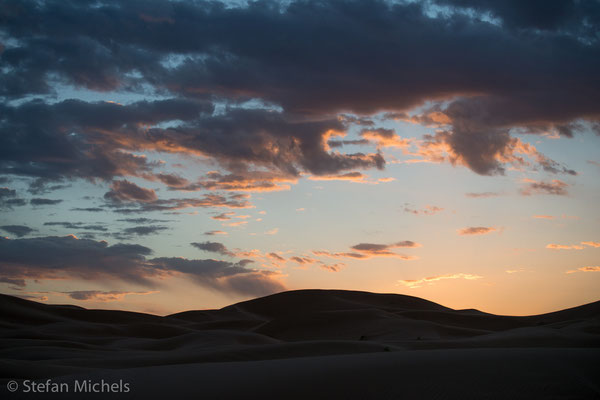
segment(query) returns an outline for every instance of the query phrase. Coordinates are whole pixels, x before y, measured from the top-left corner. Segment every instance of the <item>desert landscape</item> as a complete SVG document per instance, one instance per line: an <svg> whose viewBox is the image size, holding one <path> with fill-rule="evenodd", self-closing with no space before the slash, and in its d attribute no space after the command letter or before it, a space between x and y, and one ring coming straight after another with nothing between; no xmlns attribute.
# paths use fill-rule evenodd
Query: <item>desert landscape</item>
<svg viewBox="0 0 600 400"><path fill-rule="evenodd" d="M0 0L0 399L203 399L285 400L600 399L600 0Z"/></svg>
<svg viewBox="0 0 600 400"><path fill-rule="evenodd" d="M217 310L188 311L162 317L153 315L121 311L91 310L69 305L46 305L6 295L0 297L1 333L1 372L3 389L11 379L23 384L25 379L61 384L76 381L128 383L129 392L108 394L120 398L262 398L407 399L562 398L599 399L600 349L600 302L542 315L519 317L493 315L473 309L454 310L420 298L403 295L334 290L300 290L285 292L236 304ZM82 398L71 389L68 393L12 393L8 398ZM92 397L110 397L105 393L86 393Z"/></svg>

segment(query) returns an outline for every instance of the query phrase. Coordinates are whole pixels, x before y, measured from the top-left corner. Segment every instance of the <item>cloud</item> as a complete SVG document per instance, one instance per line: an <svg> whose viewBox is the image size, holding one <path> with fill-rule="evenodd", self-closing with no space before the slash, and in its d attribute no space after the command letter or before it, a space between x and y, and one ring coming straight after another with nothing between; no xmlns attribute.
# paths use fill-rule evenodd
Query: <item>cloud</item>
<svg viewBox="0 0 600 400"><path fill-rule="evenodd" d="M548 244L545 248L556 250L580 250L584 249L584 246L576 245L568 245L552 244Z"/></svg>
<svg viewBox="0 0 600 400"><path fill-rule="evenodd" d="M555 218L554 216L550 215L533 215L532 218L539 219L547 219L551 220Z"/></svg>
<svg viewBox="0 0 600 400"><path fill-rule="evenodd" d="M27 239L12 239L0 238L0 278L7 282L20 282L19 280L75 279L92 280L116 280L148 287L158 287L163 279L177 275L188 277L201 286L229 293L258 296L285 290L285 286L280 281L280 274L274 272L247 268L248 260L243 260L237 263L209 259L205 260L172 257L148 258L152 253L152 249L136 244L115 244L109 246L107 242L88 239L79 239L72 235L64 237L43 237Z"/></svg>
<svg viewBox="0 0 600 400"><path fill-rule="evenodd" d="M330 272L339 272L345 267L345 263L340 263L330 264L320 263L318 264L319 268L320 268Z"/></svg>
<svg viewBox="0 0 600 400"><path fill-rule="evenodd" d="M459 235L482 235L490 233L496 231L497 229L493 227L468 227L457 230L457 231Z"/></svg>
<svg viewBox="0 0 600 400"><path fill-rule="evenodd" d="M593 247L595 248L599 248L600 246L600 242L588 241L583 241L582 240L581 245L570 245L552 244L548 244L545 248L556 250L580 250L585 249L585 246Z"/></svg>
<svg viewBox="0 0 600 400"><path fill-rule="evenodd" d="M21 198L17 197L16 190L4 187L0 187L0 209L6 209L10 210L18 206L23 206L27 204L25 200Z"/></svg>
<svg viewBox="0 0 600 400"><path fill-rule="evenodd" d="M285 258L284 258L279 255L275 253L269 253L268 252L267 257L279 262L285 262Z"/></svg>
<svg viewBox="0 0 600 400"><path fill-rule="evenodd" d="M190 260L183 258L163 258L151 259L152 264L157 268L173 272L184 274L198 284L208 287L231 293L236 293L244 295L261 296L285 290L285 286L277 280L279 274L272 271L249 269L243 267L242 264L213 260Z"/></svg>
<svg viewBox="0 0 600 400"><path fill-rule="evenodd" d="M161 199L151 202L133 204L116 204L112 205L114 212L125 214L136 213L142 213L152 211L175 211L187 208L229 208L236 209L249 208L253 207L248 201L246 197L235 194L224 195L208 194L201 197L195 198L183 198Z"/></svg>
<svg viewBox="0 0 600 400"><path fill-rule="evenodd" d="M212 236L217 235L228 235L228 233L224 231L216 230L212 230L214 231L209 231L204 233L204 235Z"/></svg>
<svg viewBox="0 0 600 400"><path fill-rule="evenodd" d="M224 212L226 213L221 213L211 217L212 219L216 220L220 220L222 221L231 219L231 216L235 215L235 212Z"/></svg>
<svg viewBox="0 0 600 400"><path fill-rule="evenodd" d="M224 226L235 227L242 226L248 224L248 221L237 221L228 223L221 224Z"/></svg>
<svg viewBox="0 0 600 400"><path fill-rule="evenodd" d="M600 242L588 241L584 241L580 243L587 246L598 248L599 246L600 248Z"/></svg>
<svg viewBox="0 0 600 400"><path fill-rule="evenodd" d="M406 260L412 260L418 257L396 253L390 250L396 248L412 248L421 247L421 244L411 241L402 241L397 243L386 244L360 243L351 247L351 252L332 252L320 250L313 250L313 254L319 256L323 256L336 259L343 258L350 258L362 260L377 257L391 257Z"/></svg>
<svg viewBox="0 0 600 400"><path fill-rule="evenodd" d="M109 182L117 178L140 177L161 182L176 191L191 187L246 191L286 190L290 185L260 176L265 173L292 180L304 173L323 176L385 166L384 155L378 152L342 153L337 149L347 145L408 148L408 141L383 128L374 128L373 119L364 116L387 110L387 116L439 129L416 146L421 160L461 164L482 175L502 174L508 165L564 174L576 173L516 138L515 133L569 137L599 121L600 94L595 79L598 68L597 7L594 2L564 2L540 14L540 5L449 0L430 2L400 2L351 0L346 2L292 1L285 4L265 2L241 6L204 1L163 3L103 1L101 6L65 1L25 1L19 2L19 13L2 10L4 46L1 55L0 95L5 100L0 108L0 131L10 133L0 138L0 174L31 177L45 183L81 179ZM220 177L191 183L179 175L154 171L158 165L135 153L152 151L206 157L223 169L222 176L242 177L234 182ZM116 92L159 95L164 99L125 104L71 100L47 102L57 90L57 82L67 87L109 94ZM359 140L331 141L356 126L367 127ZM265 107L239 107L251 99ZM216 113L213 101L225 106ZM432 8L443 6L443 12L432 12ZM407 64L406 55L417 61Z"/></svg>
<svg viewBox="0 0 600 400"><path fill-rule="evenodd" d="M206 174L206 178L198 180L198 182L178 188L181 190L192 191L204 189L205 190L220 190L242 192L268 192L290 190L290 184L297 184L297 177L275 172L252 171L237 168L236 174L222 174L217 171L212 171Z"/></svg>
<svg viewBox="0 0 600 400"><path fill-rule="evenodd" d="M368 176L359 172L353 171L355 172L350 172L342 174L334 175L315 176L311 176L307 179L315 181L345 181L362 183L366 183Z"/></svg>
<svg viewBox="0 0 600 400"><path fill-rule="evenodd" d="M152 286L150 278L160 272L147 267L145 263L145 256L151 254L151 250L143 246L131 244L118 244L109 246L107 242L84 239L77 239L74 235L60 237L53 236L23 239L8 239L0 238L0 276L15 279L63 279L67 278L92 280L115 279L147 286Z"/></svg>
<svg viewBox="0 0 600 400"><path fill-rule="evenodd" d="M27 226L21 225L2 225L4 226L0 226L0 230L2 230L20 238L21 237L26 236L32 232L36 231L36 230Z"/></svg>
<svg viewBox="0 0 600 400"><path fill-rule="evenodd" d="M485 198L496 197L501 196L501 194L496 192L484 192L476 193L472 192L470 193L466 193L465 196L471 198Z"/></svg>
<svg viewBox="0 0 600 400"><path fill-rule="evenodd" d="M224 255L231 256L236 256L235 253L227 249L227 247L221 243L215 242L211 242L207 241L202 243L196 242L189 243L194 247L200 250L217 253Z"/></svg>
<svg viewBox="0 0 600 400"><path fill-rule="evenodd" d="M51 205L55 205L60 203L64 200L59 199L55 199L37 198L33 198L31 199L30 200L30 204L36 206Z"/></svg>
<svg viewBox="0 0 600 400"><path fill-rule="evenodd" d="M411 140L402 138L396 134L394 130L382 128L377 129L366 129L361 131L360 135L366 140L375 142L378 148L379 147L407 148L411 144Z"/></svg>
<svg viewBox="0 0 600 400"><path fill-rule="evenodd" d="M543 181L538 181L527 179L523 180L526 184L520 191L521 195L527 196L539 194L558 195L564 196L568 194L567 188L569 185L563 181L555 179L549 182Z"/></svg>
<svg viewBox="0 0 600 400"><path fill-rule="evenodd" d="M138 226L127 228L118 233L116 236L119 237L125 238L133 236L145 236L157 234L165 230L170 229L166 226L156 225L144 225L142 226Z"/></svg>
<svg viewBox="0 0 600 400"><path fill-rule="evenodd" d="M104 232L108 231L108 229L103 223L92 224L84 222L77 222L55 221L45 222L43 226L61 226L65 228L78 231L83 230L88 230Z"/></svg>
<svg viewBox="0 0 600 400"><path fill-rule="evenodd" d="M114 181L111 186L111 190L104 195L105 199L115 203L128 202L150 203L155 202L158 200L157 196L154 190L140 187L129 181L123 180L121 181Z"/></svg>
<svg viewBox="0 0 600 400"><path fill-rule="evenodd" d="M439 207L431 205L427 205L424 209L418 210L411 207L407 205L407 206L404 207L404 211L408 213L411 213L415 215L428 215L426 216L434 215L444 210L444 208Z"/></svg>
<svg viewBox="0 0 600 400"><path fill-rule="evenodd" d="M525 270L523 269L515 269L513 270L505 270L506 273L511 274L522 272Z"/></svg>
<svg viewBox="0 0 600 400"><path fill-rule="evenodd" d="M276 235L278 233L279 229L280 228L274 228L270 230L264 232L265 235Z"/></svg>
<svg viewBox="0 0 600 400"><path fill-rule="evenodd" d="M5 283L11 285L17 289L20 290L20 289L25 287L26 283L24 279L14 279L6 277L0 277L0 283Z"/></svg>
<svg viewBox="0 0 600 400"><path fill-rule="evenodd" d="M470 274L460 273L455 274L451 274L435 276L420 279L416 280L401 280L398 282L410 288L419 288L424 284L428 284L430 285L442 280L455 279L475 280L484 278L482 276Z"/></svg>
<svg viewBox="0 0 600 400"><path fill-rule="evenodd" d="M114 301L121 301L125 296L132 295L146 295L158 293L160 292L156 291L129 292L125 291L107 291L88 290L84 291L79 291L59 292L67 295L71 298L75 300L86 301L109 302Z"/></svg>
<svg viewBox="0 0 600 400"><path fill-rule="evenodd" d="M566 274L570 274L580 272L600 272L600 266L585 266L587 267L582 267L575 270L572 270L566 271Z"/></svg>
<svg viewBox="0 0 600 400"><path fill-rule="evenodd" d="M307 264L313 264L317 262L317 260L312 258L306 257L305 257L294 256L289 258L290 260L302 265Z"/></svg>
<svg viewBox="0 0 600 400"><path fill-rule="evenodd" d="M130 223L137 224L145 224L158 223L169 222L168 220L160 219L154 219L142 217L138 218L127 218L117 219L117 221Z"/></svg>

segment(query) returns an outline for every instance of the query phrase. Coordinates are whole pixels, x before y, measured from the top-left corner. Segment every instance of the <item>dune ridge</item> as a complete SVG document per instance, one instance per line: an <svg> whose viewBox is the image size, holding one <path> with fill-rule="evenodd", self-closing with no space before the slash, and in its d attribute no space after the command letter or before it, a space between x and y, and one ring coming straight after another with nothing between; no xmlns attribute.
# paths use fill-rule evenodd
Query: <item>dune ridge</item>
<svg viewBox="0 0 600 400"><path fill-rule="evenodd" d="M333 290L300 290L281 293L235 304L218 310L187 311L162 317L148 314L122 311L92 310L66 305L47 305L0 294L0 379L70 379L74 376L127 376L138 384L138 395L152 386L152 380L143 377L173 373L172 381L176 382L191 371L206 375L211 367L249 374L269 386L270 379L251 371L278 367L307 378L311 374L302 368L319 369L337 379L345 379L338 369L348 369L348 378L365 373L359 366L372 363L385 377L396 368L404 371L412 365L430 366L432 370L442 374L441 364L458 364L455 368L478 371L474 363L494 367L489 361L497 358L499 363L529 364L533 356L535 368L549 371L535 376L556 380L557 374L583 398L600 398L600 390L591 375L599 372L596 361L600 355L600 301L569 309L540 315L519 317L493 315L475 310L454 310L420 298L402 295ZM539 388L533 393L524 382L523 392L534 398L541 392L547 399L550 394ZM517 373L504 371L508 380L521 379L526 375L515 366ZM233 397L255 387L256 382L247 381L246 388L228 395ZM438 398L452 398L454 392L440 391ZM433 376L432 382L445 382L446 378ZM164 392L148 390L147 397ZM552 384L539 379L538 387ZM557 360L552 363L539 363L547 358ZM381 384L380 379L373 376L372 383ZM579 371L577 379L564 368L568 371ZM469 393L460 392L463 398L469 398ZM327 393L327 387L321 387L321 393ZM189 386L186 393L196 393ZM528 382L537 382L534 376Z"/></svg>

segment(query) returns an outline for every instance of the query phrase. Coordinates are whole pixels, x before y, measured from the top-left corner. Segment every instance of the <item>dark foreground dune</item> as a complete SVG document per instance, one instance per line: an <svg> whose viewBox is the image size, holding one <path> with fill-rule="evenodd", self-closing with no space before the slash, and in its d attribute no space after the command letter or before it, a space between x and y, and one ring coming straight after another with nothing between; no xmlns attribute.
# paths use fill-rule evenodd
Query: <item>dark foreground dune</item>
<svg viewBox="0 0 600 400"><path fill-rule="evenodd" d="M600 302L543 315L524 317L497 316L474 310L453 310L419 298L399 295L327 290L302 290L282 293L233 305L219 310L191 311L163 317L129 312L85 309L73 306L46 305L0 294L0 373L2 398L84 398L313 399L493 399L600 399ZM12 379L20 386L14 393L9 393L7 386ZM39 393L55 389L61 393Z"/></svg>

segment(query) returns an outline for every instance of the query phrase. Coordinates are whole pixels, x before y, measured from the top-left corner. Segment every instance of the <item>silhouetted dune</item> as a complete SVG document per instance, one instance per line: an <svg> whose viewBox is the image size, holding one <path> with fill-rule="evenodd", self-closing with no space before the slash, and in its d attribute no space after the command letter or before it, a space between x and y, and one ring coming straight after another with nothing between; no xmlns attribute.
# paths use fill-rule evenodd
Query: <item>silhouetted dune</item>
<svg viewBox="0 0 600 400"><path fill-rule="evenodd" d="M457 369L444 372L459 379L485 381L487 374L501 374L508 384L495 389L498 398L553 398L543 387L564 383L563 391L577 394L574 398L598 398L600 391L594 379L600 370L595 360L600 359L600 302L546 314L526 317L499 316L475 310L454 310L426 300L410 296L334 290L302 290L281 293L232 305L219 310L188 311L163 317L124 311L92 310L66 305L47 305L0 294L0 377L3 381L54 378L66 382L70 379L93 379L126 377L137 385L137 396L160 397L168 394L163 386L147 378L147 374L159 376L174 390L174 384L191 371L210 375L207 364L224 371L231 367L231 374L247 373L256 379L231 388L223 388L224 398L243 397L254 389L268 399L277 395L257 384L276 386L268 377L255 374L280 367L288 372L289 385L301 386L302 390L288 394L285 398L301 398L300 393L322 399L304 387L308 367L332 375L332 381L345 379L367 385L383 384L380 378L361 370L361 363L371 364L392 382L400 380L408 393L429 381L439 386L431 395L438 398L485 398L485 387L480 385L476 392L462 391L443 376L445 362ZM191 396L218 392L220 377L207 381L200 375L205 389L189 384L178 388L183 394ZM412 368L408 360L422 367L424 360L431 363L431 375L404 379L395 368ZM376 392L376 387L348 393L344 398L363 398ZM478 370L471 362L495 368L488 359L498 359L498 370ZM325 380L320 383L320 393L332 393ZM557 362L530 362L530 355L540 360L552 359L553 354ZM461 378L460 371L468 371L475 376ZM526 364L539 370L534 373L523 369ZM28 398L24 393L14 393L14 398ZM443 384L455 389L444 393ZM520 386L523 395L514 397ZM376 358L366 353L380 353Z"/></svg>

